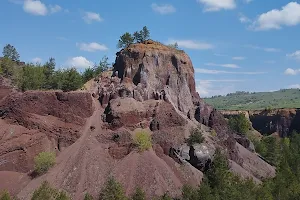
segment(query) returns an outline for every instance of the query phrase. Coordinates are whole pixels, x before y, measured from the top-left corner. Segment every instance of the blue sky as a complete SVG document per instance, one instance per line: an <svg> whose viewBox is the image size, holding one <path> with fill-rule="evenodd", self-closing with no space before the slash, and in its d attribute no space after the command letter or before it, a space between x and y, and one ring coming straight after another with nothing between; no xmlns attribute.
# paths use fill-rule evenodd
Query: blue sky
<svg viewBox="0 0 300 200"><path fill-rule="evenodd" d="M209 96L244 90L249 91L269 91L293 87L300 88L300 2L283 0L160 0L131 0L127 1L113 0L107 1L89 0L1 0L0 7L0 48L9 43L16 47L21 56L21 60L28 62L45 62L50 57L55 57L58 67L72 67L83 68L99 61L106 54L113 63L117 50L116 46L119 36L126 32L133 32L140 29L145 25L150 29L152 39L160 41L165 44L177 41L180 48L185 50L191 58L195 69L195 78L200 96Z"/></svg>

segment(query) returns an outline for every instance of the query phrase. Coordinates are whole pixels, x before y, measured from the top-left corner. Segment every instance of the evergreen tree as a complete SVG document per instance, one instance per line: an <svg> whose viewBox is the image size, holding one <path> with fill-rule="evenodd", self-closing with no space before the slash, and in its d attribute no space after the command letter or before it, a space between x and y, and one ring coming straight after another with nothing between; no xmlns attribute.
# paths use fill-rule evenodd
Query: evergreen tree
<svg viewBox="0 0 300 200"><path fill-rule="evenodd" d="M146 196L144 191L139 187L137 187L135 193L132 195L131 200L146 200Z"/></svg>
<svg viewBox="0 0 300 200"><path fill-rule="evenodd" d="M150 37L150 32L146 26L144 26L142 30L140 32L141 37L142 41L142 42L148 40Z"/></svg>
<svg viewBox="0 0 300 200"><path fill-rule="evenodd" d="M74 68L69 68L71 69L64 70L61 75L62 76L61 89L64 91L73 91L82 87L83 83L82 77L80 73Z"/></svg>
<svg viewBox="0 0 300 200"><path fill-rule="evenodd" d="M9 44L7 44L3 49L3 56L6 58L8 58L14 61L19 61L19 57L20 57L18 52L17 51L15 47Z"/></svg>
<svg viewBox="0 0 300 200"><path fill-rule="evenodd" d="M95 77L95 74L93 69L89 67L90 68L86 68L82 75L83 81L86 82L90 80Z"/></svg>
<svg viewBox="0 0 300 200"><path fill-rule="evenodd" d="M127 32L121 36L118 43L117 47L120 48L126 48L131 44L134 42L134 38L133 37L130 33Z"/></svg>
<svg viewBox="0 0 300 200"><path fill-rule="evenodd" d="M244 134L248 131L249 131L251 127L249 122L247 118L246 118L244 114L240 114L237 116L231 117L229 120L229 125L233 131L234 130L237 131L239 133Z"/></svg>
<svg viewBox="0 0 300 200"><path fill-rule="evenodd" d="M51 84L52 86L53 76L53 75L55 71L55 67L56 63L55 64L55 59L51 57L50 59L49 57L49 61L47 61L44 65L44 71L45 77L46 81L45 79L44 89L52 89Z"/></svg>
<svg viewBox="0 0 300 200"><path fill-rule="evenodd" d="M110 176L102 189L101 193L100 194L100 200L127 200L127 199L124 192L122 185L115 180L112 176Z"/></svg>
<svg viewBox="0 0 300 200"><path fill-rule="evenodd" d="M45 79L44 68L41 66L36 66L32 64L27 64L27 65L23 67L23 75L22 79L21 88L23 91L28 90L38 90L42 89L45 83L46 77Z"/></svg>

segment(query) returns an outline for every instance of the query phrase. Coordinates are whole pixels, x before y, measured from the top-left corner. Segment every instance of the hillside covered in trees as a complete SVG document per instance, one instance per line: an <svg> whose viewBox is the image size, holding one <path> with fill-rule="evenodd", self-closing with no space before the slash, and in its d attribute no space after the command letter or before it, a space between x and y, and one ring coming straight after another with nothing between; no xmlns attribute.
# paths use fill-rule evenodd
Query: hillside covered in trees
<svg viewBox="0 0 300 200"><path fill-rule="evenodd" d="M204 98L204 101L218 109L223 110L261 110L265 109L284 108L300 108L300 89L282 89L281 90L272 92L256 92L252 93L246 92L239 92L227 94L226 96L214 96L210 98Z"/></svg>

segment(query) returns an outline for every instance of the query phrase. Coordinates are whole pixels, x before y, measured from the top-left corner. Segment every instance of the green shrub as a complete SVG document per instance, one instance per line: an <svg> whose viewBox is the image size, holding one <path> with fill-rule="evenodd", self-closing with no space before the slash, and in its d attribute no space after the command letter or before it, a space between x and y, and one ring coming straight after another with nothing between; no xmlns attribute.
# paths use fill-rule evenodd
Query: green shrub
<svg viewBox="0 0 300 200"><path fill-rule="evenodd" d="M124 190L121 184L114 179L114 177L110 176L106 182L100 194L100 200L127 200L127 198L125 195Z"/></svg>
<svg viewBox="0 0 300 200"><path fill-rule="evenodd" d="M141 152L145 151L151 148L152 146L152 140L150 135L145 131L140 131L135 135L134 140L135 144L136 144Z"/></svg>
<svg viewBox="0 0 300 200"><path fill-rule="evenodd" d="M194 128L192 129L191 129L189 138L187 140L188 145L191 146L194 144L201 144L204 140L205 139L202 134L201 130L198 128Z"/></svg>
<svg viewBox="0 0 300 200"><path fill-rule="evenodd" d="M7 192L9 191L4 191L0 193L0 200L12 200L12 199L9 193Z"/></svg>
<svg viewBox="0 0 300 200"><path fill-rule="evenodd" d="M58 191L57 189L52 188L48 182L46 181L42 183L42 184L39 188L35 190L31 199L32 200L70 200L70 199L66 193L67 192L62 191Z"/></svg>
<svg viewBox="0 0 300 200"><path fill-rule="evenodd" d="M86 193L84 199L85 200L93 200L93 196L88 193Z"/></svg>
<svg viewBox="0 0 300 200"><path fill-rule="evenodd" d="M229 118L229 122L228 122L231 129L237 131L237 132L242 134L246 134L246 132L250 130L251 126L248 120L245 116L244 114L239 114L239 115Z"/></svg>
<svg viewBox="0 0 300 200"><path fill-rule="evenodd" d="M47 172L53 165L54 167L55 161L55 153L53 152L42 152L38 154L34 159L35 166L35 170L38 174L42 174Z"/></svg>
<svg viewBox="0 0 300 200"><path fill-rule="evenodd" d="M214 137L218 136L217 135L216 131L213 129L212 128L211 135Z"/></svg>
<svg viewBox="0 0 300 200"><path fill-rule="evenodd" d="M146 196L144 191L139 187L137 187L135 193L132 195L131 200L146 200Z"/></svg>

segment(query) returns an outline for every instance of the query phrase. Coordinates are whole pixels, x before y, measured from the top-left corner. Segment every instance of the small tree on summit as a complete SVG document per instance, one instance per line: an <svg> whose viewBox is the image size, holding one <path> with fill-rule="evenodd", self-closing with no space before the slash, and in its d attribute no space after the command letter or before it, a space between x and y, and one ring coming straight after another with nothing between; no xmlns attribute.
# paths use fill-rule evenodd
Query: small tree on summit
<svg viewBox="0 0 300 200"><path fill-rule="evenodd" d="M19 61L19 57L20 57L18 52L17 51L15 47L9 44L7 44L3 49L3 56L6 58L8 58L14 61Z"/></svg>
<svg viewBox="0 0 300 200"><path fill-rule="evenodd" d="M145 41L149 39L150 37L150 32L146 26L144 26L142 30L133 32L133 35L127 32L120 37L117 47L120 48L126 48L131 44L135 42L140 43Z"/></svg>
<svg viewBox="0 0 300 200"><path fill-rule="evenodd" d="M121 36L118 43L117 47L120 48L125 48L127 47L134 42L134 38L133 37L130 33L127 32Z"/></svg>
<svg viewBox="0 0 300 200"><path fill-rule="evenodd" d="M150 38L150 32L146 26L144 26L142 30L140 32L142 40L142 42Z"/></svg>
<svg viewBox="0 0 300 200"><path fill-rule="evenodd" d="M140 43L145 41L150 38L150 32L146 26L144 26L142 30L138 32L139 31L134 32L133 37L134 35L134 40L138 43Z"/></svg>

